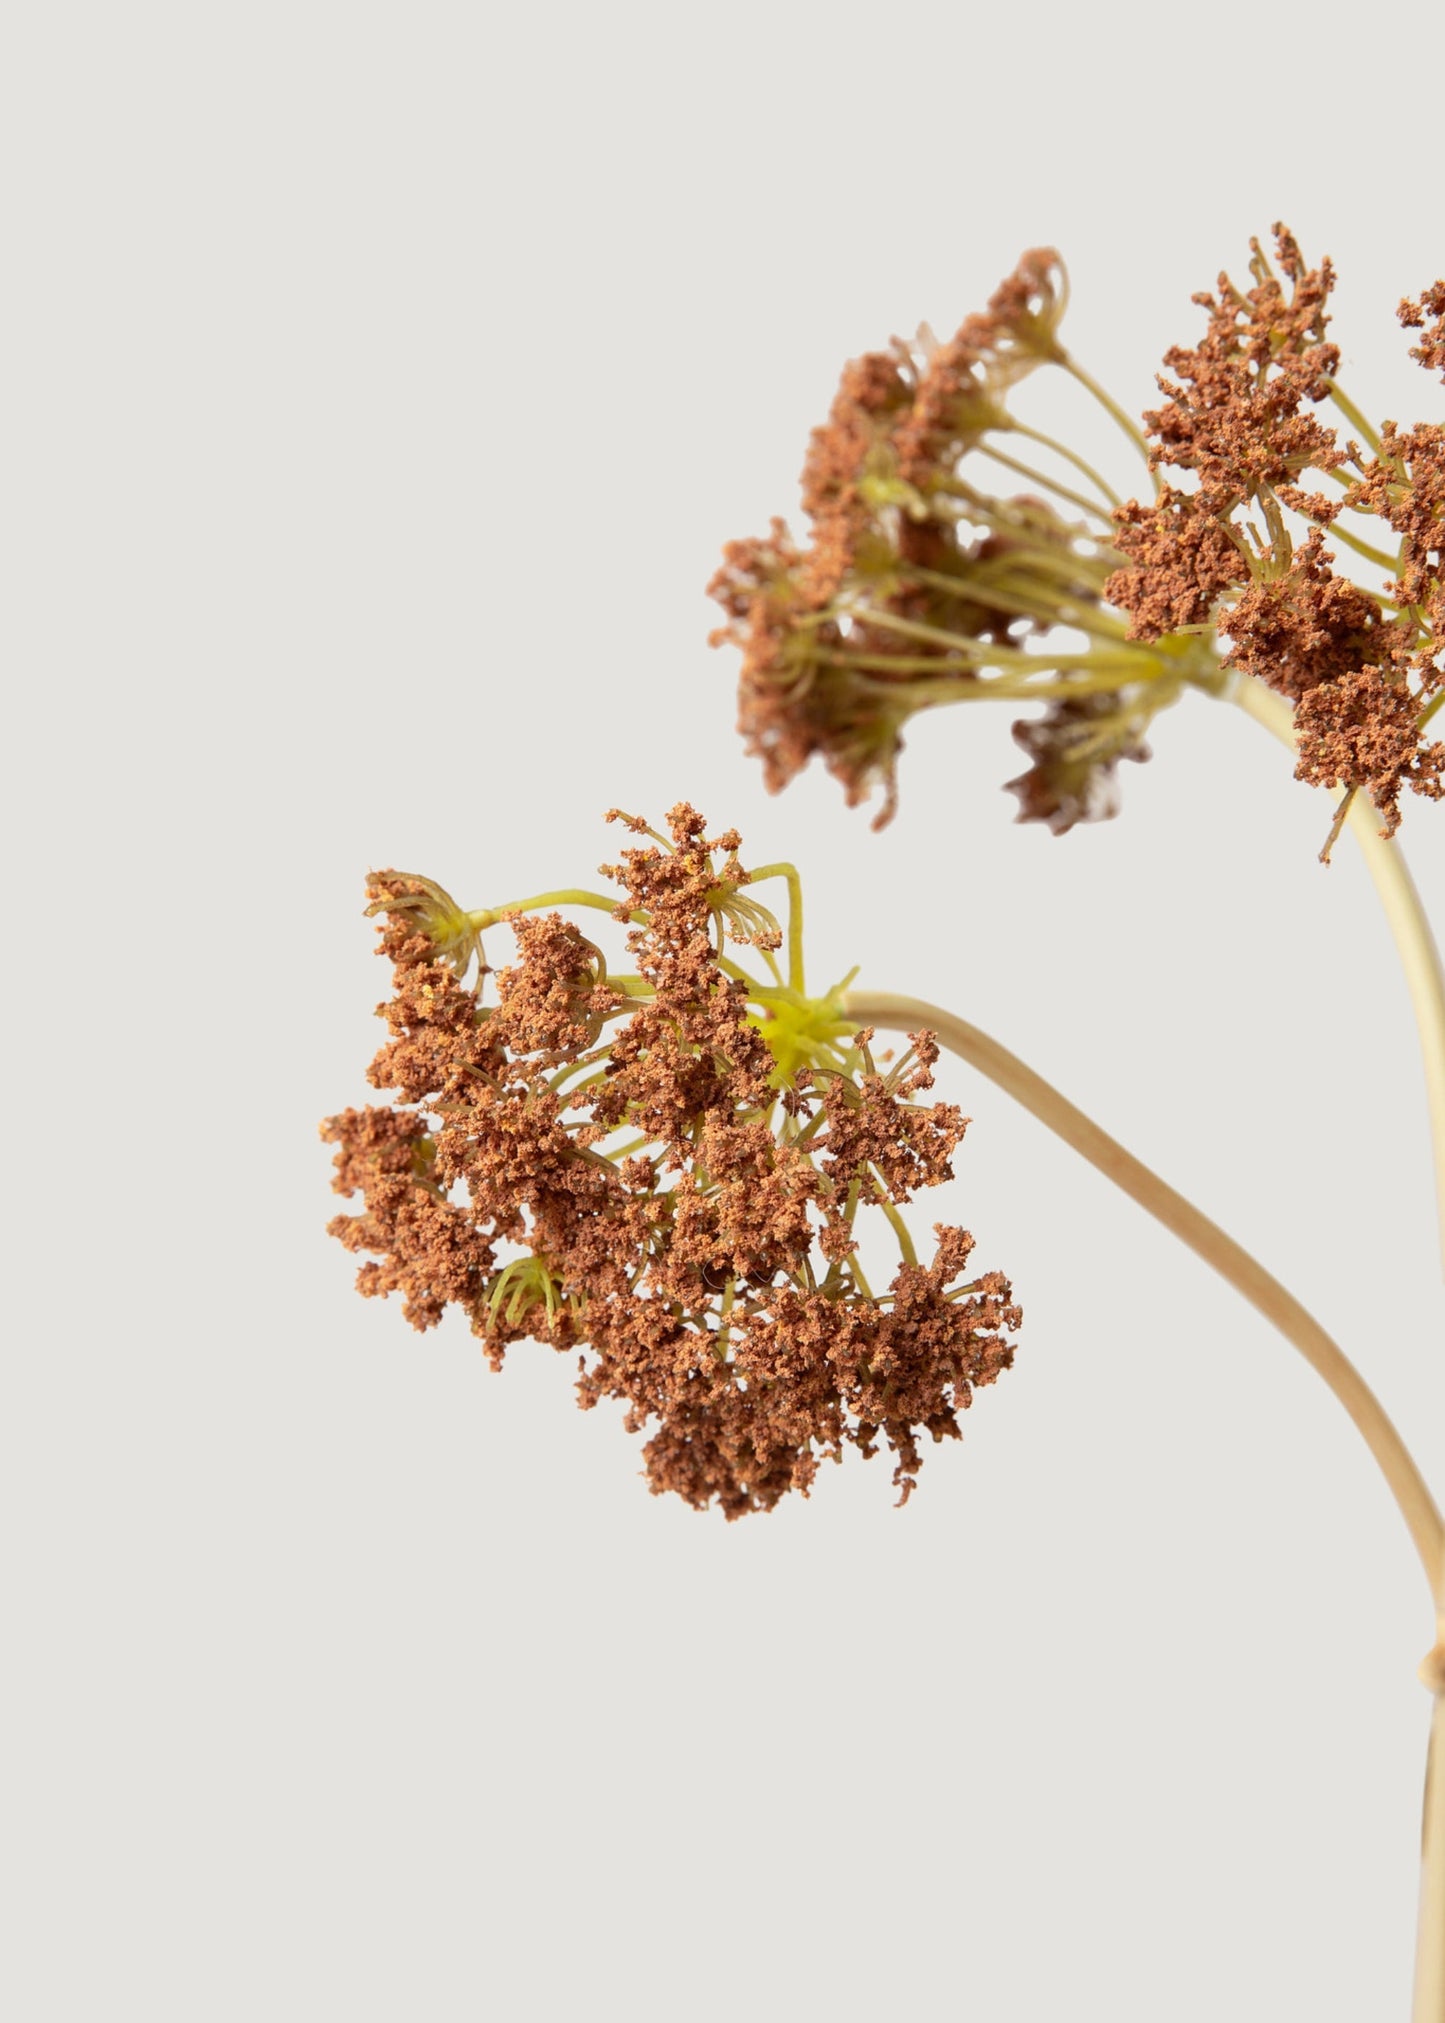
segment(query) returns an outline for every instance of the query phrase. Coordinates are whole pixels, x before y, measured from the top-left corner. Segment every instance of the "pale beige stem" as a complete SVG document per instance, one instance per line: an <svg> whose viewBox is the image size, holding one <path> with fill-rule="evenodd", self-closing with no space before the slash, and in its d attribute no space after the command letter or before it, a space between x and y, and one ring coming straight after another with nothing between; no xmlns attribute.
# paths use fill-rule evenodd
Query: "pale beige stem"
<svg viewBox="0 0 1445 2023"><path fill-rule="evenodd" d="M1434 1704L1426 1768L1422 1826L1421 1883L1412 2023L1445 2023L1445 1626L1440 1644L1422 1669L1427 1685L1432 1683L1431 1668L1433 1660Z"/></svg>
<svg viewBox="0 0 1445 2023"><path fill-rule="evenodd" d="M1287 1337L1329 1386L1364 1438L1405 1521L1426 1574L1433 1605L1445 1575L1445 1523L1415 1463L1378 1399L1338 1345L1288 1291L1236 1242L1009 1051L975 1027L941 1008L907 997L862 991L845 994L842 1015L860 1025L903 1032L933 1031L940 1042L996 1083L1210 1264Z"/></svg>
<svg viewBox="0 0 1445 2023"><path fill-rule="evenodd" d="M1445 971L1421 901L1397 844L1380 834L1380 816L1366 795L1356 792L1346 817L1375 885L1397 947L1416 1020L1424 1062L1428 1112L1434 1155L1438 1223L1442 1270L1445 1266ZM1242 677L1231 692L1233 701L1292 750L1295 746L1292 712L1287 702L1253 677Z"/></svg>

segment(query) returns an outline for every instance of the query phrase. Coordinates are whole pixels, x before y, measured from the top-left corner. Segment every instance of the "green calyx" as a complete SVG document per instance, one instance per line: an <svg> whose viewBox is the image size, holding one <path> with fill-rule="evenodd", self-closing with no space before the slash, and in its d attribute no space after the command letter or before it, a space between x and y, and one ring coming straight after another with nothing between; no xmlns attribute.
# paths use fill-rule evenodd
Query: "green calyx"
<svg viewBox="0 0 1445 2023"><path fill-rule="evenodd" d="M761 1008L748 1014L748 1022L763 1036L776 1064L770 1081L780 1090L793 1086L799 1069L844 1070L857 1024L843 1016L843 997L858 972L856 968L823 996L815 999L789 991L756 991L753 999Z"/></svg>

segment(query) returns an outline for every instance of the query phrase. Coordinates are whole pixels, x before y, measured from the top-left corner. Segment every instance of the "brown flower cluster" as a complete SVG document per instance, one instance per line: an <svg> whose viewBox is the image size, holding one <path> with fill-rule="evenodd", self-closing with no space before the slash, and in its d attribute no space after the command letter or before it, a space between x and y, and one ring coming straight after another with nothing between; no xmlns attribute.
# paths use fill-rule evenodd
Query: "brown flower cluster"
<svg viewBox="0 0 1445 2023"><path fill-rule="evenodd" d="M708 589L728 617L711 641L740 647L739 728L775 792L819 754L855 805L882 786L881 827L895 811L902 727L917 710L990 694L1024 702L1035 692L1065 706L1018 730L1034 764L1020 782L1021 819L1047 820L1056 830L1112 811L1112 775L1119 758L1145 756L1139 729L1152 710L1177 694L1177 682L1144 694L1164 670L1157 655L1135 651L1140 687L1117 675L1108 709L1074 706L1080 655L1026 647L1052 631L1113 629L1116 670L1124 629L1100 613L1101 587L1117 563L1107 509L1015 457L1008 395L1035 367L1068 359L1057 334L1067 295L1057 253L1028 251L982 312L970 315L949 342L898 340L847 365L826 423L813 431L800 484L810 537L800 546L777 518L766 537L733 541ZM981 463L1028 474L1036 489L998 497Z"/></svg>
<svg viewBox="0 0 1445 2023"><path fill-rule="evenodd" d="M1404 787L1437 799L1445 789L1445 748L1425 739L1431 701L1442 688L1441 642L1445 627L1445 427L1371 430L1335 384L1338 350L1326 338L1331 263L1308 270L1292 235L1276 226L1277 275L1255 241L1248 292L1221 275L1217 294L1195 296L1208 315L1200 343L1166 353L1165 405L1146 415L1153 465L1191 473L1189 489L1166 484L1147 505L1132 501L1116 515L1118 548L1130 559L1104 586L1110 600L1129 614L1130 636L1145 640L1212 625L1231 644L1224 664L1263 681L1295 704L1299 779L1367 793L1393 834ZM1437 283L1419 301L1401 304L1401 322L1426 334L1411 354L1428 367L1445 369L1445 284ZM1321 529L1333 526L1341 543L1361 552L1384 572L1383 589L1363 586L1339 570ZM1329 398L1369 440L1344 442L1309 409ZM1342 513L1374 520L1389 547L1378 548L1340 522ZM1308 471L1336 485L1333 496L1303 488Z"/></svg>
<svg viewBox="0 0 1445 2023"><path fill-rule="evenodd" d="M484 1005L478 922L429 881L385 871L369 881L395 988L381 1011L391 1031L368 1076L396 1100L329 1118L322 1136L337 1146L335 1189L363 1205L330 1225L347 1249L369 1255L357 1278L363 1294L402 1293L406 1318L423 1330L458 1305L499 1368L509 1344L529 1336L579 1354L579 1402L623 1401L628 1429L650 1432L643 1456L651 1487L736 1518L811 1486L821 1459L890 1447L903 1500L921 1464L921 1437L956 1437L959 1411L1013 1359L1008 1333L1021 1319L1006 1279L994 1272L958 1285L974 1244L963 1230L939 1226L933 1261L916 1263L909 1240L886 1295L873 1296L859 1259L854 1220L873 1203L898 1224L895 1205L945 1178L966 1122L952 1105L916 1101L930 1085L936 1044L924 1033L886 1074L874 1061L866 1031L785 1077L767 1038L789 992L748 978L725 950L728 939L771 953L781 938L770 915L738 894L748 881L735 831L708 840L701 816L680 803L665 837L621 816L640 841L611 868L637 974L610 982L602 950L556 911L513 917L518 959L496 974L496 1004Z"/></svg>
<svg viewBox="0 0 1445 2023"><path fill-rule="evenodd" d="M1445 282L1437 281L1416 302L1406 298L1400 303L1397 314L1404 328L1424 330L1421 345L1411 348L1410 355L1427 369L1438 371L1445 380Z"/></svg>

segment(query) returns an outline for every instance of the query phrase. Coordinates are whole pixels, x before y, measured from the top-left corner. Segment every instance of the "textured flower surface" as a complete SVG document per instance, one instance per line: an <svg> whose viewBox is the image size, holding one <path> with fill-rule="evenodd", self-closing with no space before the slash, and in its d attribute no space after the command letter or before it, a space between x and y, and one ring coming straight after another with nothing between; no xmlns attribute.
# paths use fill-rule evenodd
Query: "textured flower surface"
<svg viewBox="0 0 1445 2023"><path fill-rule="evenodd" d="M904 727L919 710L985 699L1043 706L1013 726L1031 765L1008 784L1022 819L1060 832L1116 813L1120 763L1148 758L1147 726L1191 688L1226 695L1236 673L1257 678L1298 707L1298 779L1367 796L1392 835L1404 789L1435 799L1445 793L1445 748L1428 731L1445 698L1445 425L1372 427L1340 387L1327 307L1335 277L1328 259L1310 269L1290 232L1275 227L1276 269L1254 241L1247 290L1220 275L1216 291L1195 296L1207 319L1200 341L1166 352L1161 405L1144 416L1144 434L1070 356L1059 335L1068 290L1058 254L1036 249L945 344L926 331L847 365L826 422L813 431L800 483L807 539L776 518L767 537L731 542L708 589L728 618L711 638L740 648L739 730L776 791L819 755L855 805L881 786L880 826L894 814ZM1062 370L1103 404L1149 466L1148 499L1122 499L1079 453L1028 424L1013 410L1016 389L1039 368ZM1437 282L1397 314L1420 338L1410 355L1445 376L1445 283ZM1343 441L1319 412L1330 402L1359 435ZM1336 565L1341 548L1374 573L1359 581ZM1028 489L998 489L1012 472Z"/></svg>
<svg viewBox="0 0 1445 2023"><path fill-rule="evenodd" d="M846 366L827 421L813 431L802 474L801 503L811 531L801 546L778 519L767 536L731 542L708 589L728 617L712 641L740 647L739 727L773 791L785 786L816 754L842 783L851 806L883 788L878 827L893 815L903 727L919 710L983 698L1046 705L1042 719L1021 719L1015 733L1033 763L1009 788L1019 796L1019 819L1046 821L1056 832L1115 812L1118 761L1145 758L1144 726L1192 680L1217 678L1217 661L1194 640L1129 639L1124 618L1104 607L1102 588L1120 562L1111 516L1118 497L1085 461L1014 414L1010 399L1027 376L1046 366L1079 374L1058 336L1068 290L1058 253L1036 248L946 343L926 331Z"/></svg>
<svg viewBox="0 0 1445 2023"><path fill-rule="evenodd" d="M1445 790L1445 747L1426 735L1445 688L1440 649L1445 628L1445 426L1373 429L1335 381L1339 352L1325 337L1334 274L1328 260L1309 270L1291 233L1275 226L1277 274L1254 241L1248 291L1221 275L1217 293L1195 296L1208 319L1201 341L1166 353L1165 405L1146 415L1153 466L1188 473L1188 489L1166 483L1148 505L1131 501L1116 514L1117 544L1128 561L1105 585L1105 595L1129 614L1130 637L1153 640L1181 627L1214 628L1231 643L1223 664L1258 679L1295 704L1300 780L1370 796L1387 835L1398 827L1403 789L1438 799ZM1400 304L1400 322L1425 334L1411 354L1428 369L1445 369L1445 284L1437 283L1417 301ZM1373 566L1377 581L1360 584L1338 568L1332 540ZM1344 440L1309 409L1330 400L1365 440ZM1303 487L1310 472L1334 486L1329 494Z"/></svg>
<svg viewBox="0 0 1445 2023"><path fill-rule="evenodd" d="M357 1275L364 1295L401 1294L410 1323L424 1330L460 1306L496 1368L523 1337L579 1354L579 1402L623 1401L628 1430L649 1432L643 1459L651 1487L736 1518L812 1485L821 1459L888 1446L903 1501L915 1485L923 1437L953 1438L974 1391L1009 1365L1020 1313L998 1272L964 1279L974 1240L961 1229L938 1225L933 1260L921 1264L898 1210L916 1189L946 1181L966 1121L951 1104L923 1102L937 1048L924 1033L890 1066L838 1015L836 997L807 999L797 931L780 968L781 926L750 894L735 831L708 840L701 816L680 803L664 835L619 815L638 842L607 869L622 897L572 892L468 914L430 881L386 871L369 881L395 991L380 1009L391 1031L368 1076L395 1101L330 1117L321 1134L337 1147L335 1190L363 1204L329 1225L348 1250L368 1254ZM625 920L636 973L610 978L602 950L561 913L563 900ZM871 1206L890 1222L900 1261L886 1292L874 1294L860 1260L856 1222ZM496 1003L486 1003L482 933L505 919L516 938L516 961L495 973ZM755 979L727 951L728 944L755 949L767 974Z"/></svg>

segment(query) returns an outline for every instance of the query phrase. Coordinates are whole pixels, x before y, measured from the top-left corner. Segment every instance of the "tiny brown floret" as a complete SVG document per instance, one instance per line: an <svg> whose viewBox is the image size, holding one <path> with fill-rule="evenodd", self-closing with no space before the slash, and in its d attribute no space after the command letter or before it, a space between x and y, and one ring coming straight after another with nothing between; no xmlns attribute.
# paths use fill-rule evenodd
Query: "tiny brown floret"
<svg viewBox="0 0 1445 2023"><path fill-rule="evenodd" d="M1399 306L1398 315L1403 327L1422 330L1424 334L1419 345L1411 348L1410 355L1428 370L1438 371L1445 379L1445 281L1437 280L1415 302L1405 298Z"/></svg>
<svg viewBox="0 0 1445 2023"><path fill-rule="evenodd" d="M1110 575L1104 585L1104 596L1128 616L1130 638L1155 640L1188 627L1206 625L1220 599L1249 581L1249 564L1227 527L1198 493L1182 493L1166 485L1155 498L1144 504L1130 501L1115 514L1116 544L1129 563Z"/></svg>
<svg viewBox="0 0 1445 2023"><path fill-rule="evenodd" d="M1220 619L1220 632L1234 643L1225 664L1257 677L1295 702L1323 682L1332 682L1389 652L1380 604L1330 567L1333 558L1323 547L1323 535L1316 528L1293 553L1283 573L1254 579Z"/></svg>
<svg viewBox="0 0 1445 2023"><path fill-rule="evenodd" d="M1299 753L1296 777L1328 787L1365 788L1384 820L1384 833L1393 834L1399 825L1399 795L1405 785L1431 799L1445 798L1445 744L1421 745L1415 702L1405 687L1388 680L1378 667L1368 666L1315 686L1301 700L1295 713Z"/></svg>

